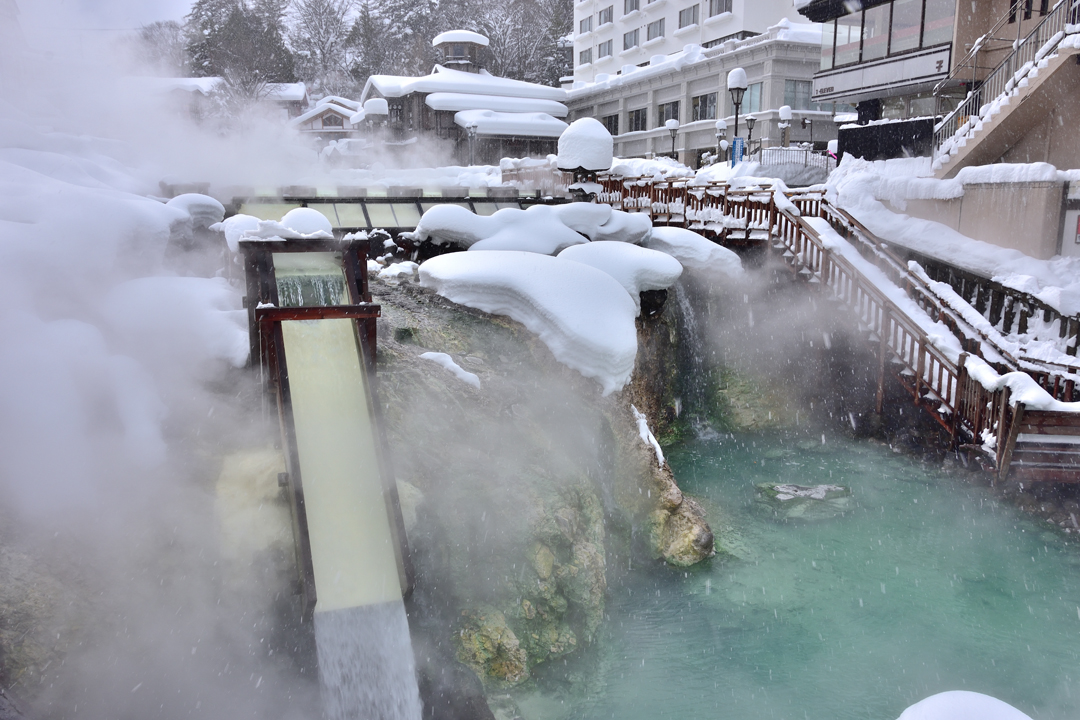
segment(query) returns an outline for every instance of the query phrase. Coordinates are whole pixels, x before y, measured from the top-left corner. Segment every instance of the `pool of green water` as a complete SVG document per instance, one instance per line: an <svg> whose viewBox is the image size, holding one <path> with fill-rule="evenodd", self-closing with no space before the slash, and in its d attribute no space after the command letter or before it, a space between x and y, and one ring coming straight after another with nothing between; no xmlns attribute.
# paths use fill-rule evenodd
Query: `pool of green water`
<svg viewBox="0 0 1080 720"><path fill-rule="evenodd" d="M687 572L654 567L633 569L609 587L607 634L590 656L540 672L536 691L517 698L527 719L745 718L894 720L910 704L942 690L965 689L994 695L1036 718L1077 717L1080 704L1080 546L975 487L878 444L759 435L695 441L670 452L669 460L683 489L702 499L721 542L732 547L736 557L719 557ZM776 481L809 485L829 483L850 486L854 503L842 514L816 521L784 521L756 501L755 483Z"/></svg>

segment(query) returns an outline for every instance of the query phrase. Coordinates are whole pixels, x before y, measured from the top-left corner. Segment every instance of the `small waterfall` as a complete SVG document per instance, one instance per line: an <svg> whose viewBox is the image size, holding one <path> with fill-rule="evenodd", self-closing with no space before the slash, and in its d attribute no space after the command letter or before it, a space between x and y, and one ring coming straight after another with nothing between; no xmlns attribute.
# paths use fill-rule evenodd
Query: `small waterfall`
<svg viewBox="0 0 1080 720"><path fill-rule="evenodd" d="M341 303L345 293L345 282L340 272L335 275L280 275L277 279L279 302L284 307L317 306L335 305Z"/></svg>
<svg viewBox="0 0 1080 720"><path fill-rule="evenodd" d="M673 288L678 311L679 338L678 355L683 412L688 412L692 415L699 415L708 404L709 370L706 359L707 345L702 327L691 299L691 291L684 280L680 279Z"/></svg>
<svg viewBox="0 0 1080 720"><path fill-rule="evenodd" d="M416 677L414 657L404 605L401 600L379 604L314 613L314 623L324 717L328 720L421 720L422 710Z"/></svg>

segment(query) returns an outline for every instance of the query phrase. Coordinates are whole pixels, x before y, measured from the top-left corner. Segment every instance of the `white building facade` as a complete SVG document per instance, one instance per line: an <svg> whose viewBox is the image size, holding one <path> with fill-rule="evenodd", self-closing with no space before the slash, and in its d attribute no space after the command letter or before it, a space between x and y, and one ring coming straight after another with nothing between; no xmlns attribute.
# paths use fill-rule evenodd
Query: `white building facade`
<svg viewBox="0 0 1080 720"><path fill-rule="evenodd" d="M849 107L816 103L811 100L812 80L819 66L820 26L796 25L783 21L761 35L743 40L729 40L708 50L694 46L637 69L593 83L578 82L569 93L570 120L595 116L613 134L615 156L627 158L671 155L673 142L666 122L673 119L681 122L674 141L675 152L682 162L697 167L704 152L716 149L716 121L723 118L727 123L726 140L737 136L753 139L753 148L779 146L781 137L779 107L786 105L794 110L789 139L793 143L814 141L818 144L836 138L835 111L848 111ZM727 73L738 66L745 70L749 85L744 96L737 131L734 125L734 108L726 84ZM755 128L750 134L745 123L748 115L755 117Z"/></svg>
<svg viewBox="0 0 1080 720"><path fill-rule="evenodd" d="M794 0L577 0L574 9L574 81L594 82L606 75L613 76L624 72L624 67L646 66L654 56L672 54L691 44L709 48L730 40L739 40L763 33L783 18L796 22L805 22L796 9Z"/></svg>

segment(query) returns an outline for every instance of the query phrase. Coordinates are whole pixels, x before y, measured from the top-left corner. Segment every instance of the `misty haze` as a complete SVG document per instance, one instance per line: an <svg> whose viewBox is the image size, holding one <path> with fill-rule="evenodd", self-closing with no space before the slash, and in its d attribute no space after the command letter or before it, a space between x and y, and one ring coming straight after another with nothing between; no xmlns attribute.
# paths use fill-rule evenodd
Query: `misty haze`
<svg viewBox="0 0 1080 720"><path fill-rule="evenodd" d="M0 670L0 720L218 718L425 720L575 720L679 718L1006 720L1078 717L1080 688L1080 0L223 0L0 1Z"/></svg>

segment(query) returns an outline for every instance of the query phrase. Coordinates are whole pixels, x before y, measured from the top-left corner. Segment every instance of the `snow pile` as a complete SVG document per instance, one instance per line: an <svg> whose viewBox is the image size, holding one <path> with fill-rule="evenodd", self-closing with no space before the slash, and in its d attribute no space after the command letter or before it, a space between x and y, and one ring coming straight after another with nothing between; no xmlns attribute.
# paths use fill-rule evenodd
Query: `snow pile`
<svg viewBox="0 0 1080 720"><path fill-rule="evenodd" d="M1010 183L1055 182L1058 178L1058 171L1054 166L1044 162L1018 164L1010 163L999 163L977 166L970 166L963 168L957 173L956 180L963 184L990 183Z"/></svg>
<svg viewBox="0 0 1080 720"><path fill-rule="evenodd" d="M830 178L826 190L826 199L854 216L871 232L886 241L964 268L1014 289L1031 294L1065 315L1080 314L1080 258L1058 256L1049 260L1038 260L1016 250L1004 248L967 237L943 224L894 212L883 204L882 199L901 209L908 199L946 199L963 195L963 184L960 178L952 180L937 180L912 176L929 172L926 158L869 162L845 156L844 160ZM973 168L965 177L969 183L983 182L989 177L1008 182L1010 178L1050 178L1052 168L1042 163L1020 166L1010 165Z"/></svg>
<svg viewBox="0 0 1080 720"><path fill-rule="evenodd" d="M420 283L454 302L490 313L507 316L521 323L543 341L558 361L600 383L604 396L621 389L629 382L634 366L637 349L635 320L636 307L624 288L608 274L581 263L529 252L494 251L452 253L430 259L420 266Z"/></svg>
<svg viewBox="0 0 1080 720"><path fill-rule="evenodd" d="M478 376L463 369L453 360L451 356L445 353L431 352L425 352L418 357L431 361L447 370L460 380L478 389L481 387Z"/></svg>
<svg viewBox="0 0 1080 720"><path fill-rule="evenodd" d="M454 123L463 128L474 127L477 135L504 135L554 137L559 137L568 127L566 123L544 112L498 112L486 109L472 109L455 112Z"/></svg>
<svg viewBox="0 0 1080 720"><path fill-rule="evenodd" d="M190 193L179 195L168 201L166 205L180 210L188 214L194 228L207 229L213 224L223 220L225 212L224 206L214 198L200 194Z"/></svg>
<svg viewBox="0 0 1080 720"><path fill-rule="evenodd" d="M680 163L676 160L666 157L656 157L651 159L637 158L614 158L610 171L612 175L619 177L647 177L658 181L661 180L682 177L692 177L696 174L693 169Z"/></svg>
<svg viewBox="0 0 1080 720"><path fill-rule="evenodd" d="M559 137L557 161L559 169L574 170L581 168L591 171L606 171L612 167L613 157L613 138L604 125L594 118L582 118L573 122Z"/></svg>
<svg viewBox="0 0 1080 720"><path fill-rule="evenodd" d="M652 230L651 236L646 244L648 248L671 255L685 267L694 270L719 273L729 277L737 277L743 274L741 260L736 253L713 242L692 231L674 227L657 227Z"/></svg>
<svg viewBox="0 0 1080 720"><path fill-rule="evenodd" d="M665 460L661 447L648 426L648 420L644 413L640 412L635 406L631 405L631 408L638 426L639 436L646 445L651 447L655 453L659 467L663 467Z"/></svg>
<svg viewBox="0 0 1080 720"><path fill-rule="evenodd" d="M303 207L290 210L281 218L281 225L291 231L305 237L314 237L321 233L326 233L332 235L333 228L331 223L327 217L318 211L311 208Z"/></svg>
<svg viewBox="0 0 1080 720"><path fill-rule="evenodd" d="M235 253L239 251L239 241L247 233L253 233L257 231L261 220L253 216L242 214L237 214L223 221L210 226L211 230L219 231L223 233L227 244L231 252Z"/></svg>
<svg viewBox="0 0 1080 720"><path fill-rule="evenodd" d="M481 34L472 31L464 30L449 30L436 35L432 42L433 47L445 43L471 43L486 47L490 44L488 38Z"/></svg>
<svg viewBox="0 0 1080 720"><path fill-rule="evenodd" d="M1032 720L1029 716L1010 705L991 696L969 691L947 691L929 697L907 708L897 720Z"/></svg>
<svg viewBox="0 0 1080 720"><path fill-rule="evenodd" d="M417 277L419 265L411 261L405 261L401 262L393 263L386 267L378 270L377 277L391 285L397 285L403 282L411 282Z"/></svg>
<svg viewBox="0 0 1080 720"><path fill-rule="evenodd" d="M675 283L683 272L682 265L670 255L622 242L599 241L570 247L559 253L557 257L585 264L607 273L624 287L640 313L640 292L666 289Z"/></svg>
<svg viewBox="0 0 1080 720"><path fill-rule="evenodd" d="M544 254L555 254L572 245L580 244L592 239L640 243L647 235L651 226L648 219L639 220L603 204L571 203L557 206L535 205L525 210L504 208L489 216L481 216L457 205L438 205L426 211L410 237L417 241L429 240L436 245L451 243L473 250L520 250Z"/></svg>

